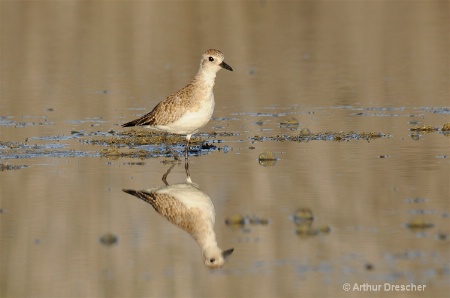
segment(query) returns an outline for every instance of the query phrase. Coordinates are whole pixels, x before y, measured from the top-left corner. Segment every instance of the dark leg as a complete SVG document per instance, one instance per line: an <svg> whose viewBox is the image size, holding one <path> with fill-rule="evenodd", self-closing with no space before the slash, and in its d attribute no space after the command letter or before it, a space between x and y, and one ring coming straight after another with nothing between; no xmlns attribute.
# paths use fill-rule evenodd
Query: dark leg
<svg viewBox="0 0 450 298"><path fill-rule="evenodd" d="M163 138L163 142L172 154L175 160L180 160L179 156L173 149L167 141L167 134L168 133L164 134Z"/></svg>
<svg viewBox="0 0 450 298"><path fill-rule="evenodd" d="M162 180L166 186L170 186L169 185L167 181L167 177L175 165L176 164L172 164L171 166L164 175L163 174Z"/></svg>
<svg viewBox="0 0 450 298"><path fill-rule="evenodd" d="M188 139L186 144L185 153L185 161L189 160L188 159L189 145L190 140Z"/></svg>
<svg viewBox="0 0 450 298"><path fill-rule="evenodd" d="M189 147L190 139L192 135L193 134L187 134L186 136L187 144L186 142L185 155L185 161L186 163L188 159Z"/></svg>
<svg viewBox="0 0 450 298"><path fill-rule="evenodd" d="M185 161L185 171L188 179L189 177L190 179L189 164L189 163L186 159Z"/></svg>

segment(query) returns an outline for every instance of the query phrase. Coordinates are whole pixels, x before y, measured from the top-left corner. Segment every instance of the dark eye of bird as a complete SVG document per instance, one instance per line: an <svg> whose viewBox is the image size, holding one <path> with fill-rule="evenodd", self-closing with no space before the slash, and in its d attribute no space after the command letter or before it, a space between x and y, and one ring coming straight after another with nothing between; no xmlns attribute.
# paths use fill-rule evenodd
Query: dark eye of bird
<svg viewBox="0 0 450 298"><path fill-rule="evenodd" d="M211 258L210 261L211 263L215 262L215 258Z"/></svg>
<svg viewBox="0 0 450 298"><path fill-rule="evenodd" d="M209 59L209 61L212 61L210 62L214 61L214 58L210 56Z"/></svg>

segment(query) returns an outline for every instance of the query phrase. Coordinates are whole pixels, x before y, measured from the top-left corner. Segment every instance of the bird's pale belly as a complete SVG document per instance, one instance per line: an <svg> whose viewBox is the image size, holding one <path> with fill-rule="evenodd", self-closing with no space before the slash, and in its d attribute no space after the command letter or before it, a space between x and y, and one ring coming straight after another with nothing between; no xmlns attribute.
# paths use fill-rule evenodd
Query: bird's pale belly
<svg viewBox="0 0 450 298"><path fill-rule="evenodd" d="M153 127L158 130L171 133L182 134L191 134L195 133L209 122L214 110L214 100L202 104L201 108L195 111L187 111L177 120L171 123L164 125L157 125Z"/></svg>

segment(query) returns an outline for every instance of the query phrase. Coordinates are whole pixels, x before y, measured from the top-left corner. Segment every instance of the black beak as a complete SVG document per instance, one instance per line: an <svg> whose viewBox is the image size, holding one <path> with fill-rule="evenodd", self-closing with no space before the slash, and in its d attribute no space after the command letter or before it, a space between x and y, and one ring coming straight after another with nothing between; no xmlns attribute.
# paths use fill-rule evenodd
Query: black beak
<svg viewBox="0 0 450 298"><path fill-rule="evenodd" d="M219 64L221 67L230 71L233 71L232 67L227 64L223 61L221 64Z"/></svg>
<svg viewBox="0 0 450 298"><path fill-rule="evenodd" d="M222 256L225 258L226 258L232 254L234 250L234 248L230 248L232 249L229 249L225 251L222 252Z"/></svg>

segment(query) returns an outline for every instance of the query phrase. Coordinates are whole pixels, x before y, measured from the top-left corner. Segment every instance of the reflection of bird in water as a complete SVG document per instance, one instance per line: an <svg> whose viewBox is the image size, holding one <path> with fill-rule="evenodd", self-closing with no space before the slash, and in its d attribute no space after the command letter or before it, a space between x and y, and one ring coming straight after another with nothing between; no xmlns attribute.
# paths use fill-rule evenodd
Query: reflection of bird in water
<svg viewBox="0 0 450 298"><path fill-rule="evenodd" d="M171 185L167 184L166 179L174 164L163 177L166 186L162 187L139 191L127 189L122 190L152 205L155 210L169 221L189 233L195 240L201 248L204 264L210 268L219 268L223 266L225 258L232 253L234 249L230 249L223 251L218 247L215 234L213 227L215 219L215 210L211 200L207 194L200 190L199 186L191 181L186 164L187 182Z"/></svg>

